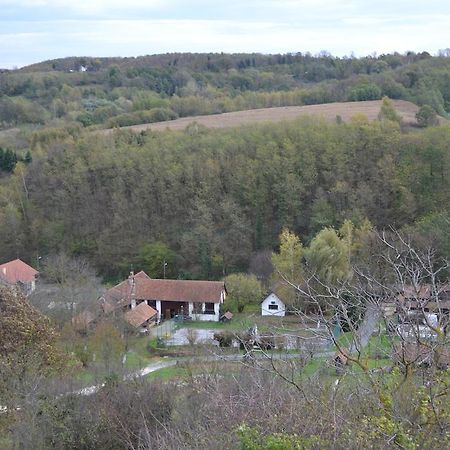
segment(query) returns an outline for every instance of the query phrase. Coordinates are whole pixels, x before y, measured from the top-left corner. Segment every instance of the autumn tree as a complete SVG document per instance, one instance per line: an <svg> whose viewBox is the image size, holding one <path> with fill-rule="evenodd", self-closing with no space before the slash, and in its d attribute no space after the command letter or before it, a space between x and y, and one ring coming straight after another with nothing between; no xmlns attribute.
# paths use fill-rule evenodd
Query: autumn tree
<svg viewBox="0 0 450 450"><path fill-rule="evenodd" d="M226 288L228 293L228 301L235 302L238 312L242 312L247 305L258 303L261 299L264 291L260 281L253 275L249 275L241 273L231 274L224 279Z"/></svg>
<svg viewBox="0 0 450 450"><path fill-rule="evenodd" d="M285 303L292 305L297 303L298 298L296 290L292 288L292 284L297 285L302 282L304 273L303 263L304 251L302 244L298 236L286 228L282 232L279 237L280 244L278 253L273 253L271 258L274 269L273 277L273 282L277 291ZM289 279L289 283L285 282Z"/></svg>
<svg viewBox="0 0 450 450"><path fill-rule="evenodd" d="M316 235L308 248L306 255L306 259L311 270L327 283L331 283L348 278L351 274L348 243L340 238L337 232L332 228L325 228Z"/></svg>
<svg viewBox="0 0 450 450"><path fill-rule="evenodd" d="M102 322L96 327L94 335L91 337L90 344L92 350L98 359L103 363L105 371L109 374L112 369L116 368L125 348L122 338L117 328L109 322Z"/></svg>
<svg viewBox="0 0 450 450"><path fill-rule="evenodd" d="M378 115L379 120L389 120L393 122L401 123L401 117L397 112L392 102L389 98L385 96L385 97L382 98L382 105L380 111Z"/></svg>
<svg viewBox="0 0 450 450"><path fill-rule="evenodd" d="M97 312L96 305L96 300L99 296L101 292L101 285L95 271L90 264L85 258L71 256L64 252L47 256L41 259L41 281L38 285L36 291L30 296L30 301L43 312L62 322L73 319L75 315L88 311L95 315Z"/></svg>

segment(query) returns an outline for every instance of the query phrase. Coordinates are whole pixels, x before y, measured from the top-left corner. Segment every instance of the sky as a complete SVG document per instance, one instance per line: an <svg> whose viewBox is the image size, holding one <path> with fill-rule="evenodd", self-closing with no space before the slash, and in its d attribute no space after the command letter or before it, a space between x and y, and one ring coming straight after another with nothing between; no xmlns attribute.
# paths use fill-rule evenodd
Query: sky
<svg viewBox="0 0 450 450"><path fill-rule="evenodd" d="M270 53L309 52L313 54L325 51L337 56L380 54L389 52L426 51L435 54L438 50L450 47L450 2L446 0L429 0L425 2L412 0L167 0L0 0L0 68L14 68L45 60L69 56L134 56L172 52L249 52Z"/></svg>

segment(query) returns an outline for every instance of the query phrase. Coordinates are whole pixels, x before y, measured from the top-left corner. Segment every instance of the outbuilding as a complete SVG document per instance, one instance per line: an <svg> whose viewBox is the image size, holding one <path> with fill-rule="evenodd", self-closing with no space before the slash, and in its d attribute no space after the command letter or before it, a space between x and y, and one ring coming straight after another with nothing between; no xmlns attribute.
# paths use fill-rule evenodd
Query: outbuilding
<svg viewBox="0 0 450 450"><path fill-rule="evenodd" d="M271 316L284 317L286 314L286 306L284 302L272 291L261 303L261 312L262 316Z"/></svg>

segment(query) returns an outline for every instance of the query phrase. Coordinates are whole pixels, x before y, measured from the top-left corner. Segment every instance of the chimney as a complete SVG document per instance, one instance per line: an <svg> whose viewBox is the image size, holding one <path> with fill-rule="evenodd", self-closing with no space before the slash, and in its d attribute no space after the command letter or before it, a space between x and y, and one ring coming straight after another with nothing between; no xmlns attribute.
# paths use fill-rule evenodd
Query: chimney
<svg viewBox="0 0 450 450"><path fill-rule="evenodd" d="M134 309L136 306L136 284L135 280L134 271L130 271L129 279L129 283L131 287L130 295L130 299L131 309Z"/></svg>

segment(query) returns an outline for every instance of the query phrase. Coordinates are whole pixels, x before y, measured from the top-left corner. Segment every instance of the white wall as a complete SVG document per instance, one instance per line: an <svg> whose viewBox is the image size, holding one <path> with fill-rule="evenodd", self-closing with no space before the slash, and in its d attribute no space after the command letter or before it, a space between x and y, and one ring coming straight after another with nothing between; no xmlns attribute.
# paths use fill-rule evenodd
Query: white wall
<svg viewBox="0 0 450 450"><path fill-rule="evenodd" d="M272 292L261 304L261 310L262 316L271 316L284 317L286 312L286 308L283 302ZM278 306L278 309L269 309L269 305L274 305Z"/></svg>
<svg viewBox="0 0 450 450"><path fill-rule="evenodd" d="M218 303L214 303L214 314L194 314L193 311L193 303L189 303L189 314L194 321L213 321L218 322L220 317L220 304ZM202 306L202 311L204 311L205 307L205 306L204 302Z"/></svg>

